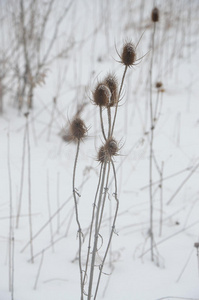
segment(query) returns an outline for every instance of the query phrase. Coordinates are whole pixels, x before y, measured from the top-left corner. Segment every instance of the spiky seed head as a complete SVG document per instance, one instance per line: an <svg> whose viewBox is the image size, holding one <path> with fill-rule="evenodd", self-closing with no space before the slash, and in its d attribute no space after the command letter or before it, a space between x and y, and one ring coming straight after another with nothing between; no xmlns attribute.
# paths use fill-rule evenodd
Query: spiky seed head
<svg viewBox="0 0 199 300"><path fill-rule="evenodd" d="M105 162L106 154L104 146L101 146L98 152L98 156L97 159L100 163L104 163Z"/></svg>
<svg viewBox="0 0 199 300"><path fill-rule="evenodd" d="M155 7L155 9L154 7L151 14L151 18L153 22L158 22L159 20L159 9Z"/></svg>
<svg viewBox="0 0 199 300"><path fill-rule="evenodd" d="M128 42L124 44L121 56L121 61L125 66L129 67L133 65L135 63L136 59L136 52L134 44L130 42Z"/></svg>
<svg viewBox="0 0 199 300"><path fill-rule="evenodd" d="M101 106L107 106L109 105L109 101L111 96L111 93L109 89L105 84L101 83L99 83L96 87L93 93L93 100L96 105Z"/></svg>
<svg viewBox="0 0 199 300"><path fill-rule="evenodd" d="M111 157L117 155L118 151L119 150L117 141L111 137L111 138L108 139L105 144L104 147L106 155L107 156L110 158Z"/></svg>
<svg viewBox="0 0 199 300"><path fill-rule="evenodd" d="M118 98L118 82L116 76L113 74L108 74L104 81L104 82L108 87L111 93L111 95L109 105L111 107L117 104Z"/></svg>
<svg viewBox="0 0 199 300"><path fill-rule="evenodd" d="M156 88L158 88L158 89L162 87L163 83L162 85L162 82L156 82Z"/></svg>
<svg viewBox="0 0 199 300"><path fill-rule="evenodd" d="M70 128L71 135L73 139L80 140L84 138L87 131L86 125L85 124L83 120L77 117L72 121Z"/></svg>

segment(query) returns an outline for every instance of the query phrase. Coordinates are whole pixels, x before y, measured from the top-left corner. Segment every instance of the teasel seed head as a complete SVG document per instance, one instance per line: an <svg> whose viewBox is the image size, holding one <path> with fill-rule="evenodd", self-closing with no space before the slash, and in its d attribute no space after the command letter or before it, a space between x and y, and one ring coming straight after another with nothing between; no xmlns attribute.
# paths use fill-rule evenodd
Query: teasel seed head
<svg viewBox="0 0 199 300"><path fill-rule="evenodd" d="M111 138L113 137L109 138L103 146L101 146L98 152L98 156L97 159L100 163L104 163L106 161L110 161L112 157L118 155L119 148L118 145L117 141L113 138Z"/></svg>
<svg viewBox="0 0 199 300"><path fill-rule="evenodd" d="M87 128L83 120L78 117L76 117L72 122L70 126L70 129L71 137L76 140L80 140L84 138L87 131Z"/></svg>
<svg viewBox="0 0 199 300"><path fill-rule="evenodd" d="M159 89L163 86L162 82L156 82L156 88Z"/></svg>
<svg viewBox="0 0 199 300"><path fill-rule="evenodd" d="M110 137L106 142L104 146L105 152L107 157L108 156L109 158L118 154L118 150L119 150L117 141L114 138Z"/></svg>
<svg viewBox="0 0 199 300"><path fill-rule="evenodd" d="M129 67L133 66L134 62L135 64L136 58L136 50L134 44L130 42L126 42L123 47L122 53L121 56L121 61L125 66Z"/></svg>
<svg viewBox="0 0 199 300"><path fill-rule="evenodd" d="M97 159L100 163L104 163L105 162L106 154L104 146L101 146L98 152L98 156Z"/></svg>
<svg viewBox="0 0 199 300"><path fill-rule="evenodd" d="M158 8L154 7L156 8L153 8L151 15L151 18L153 22L158 22L159 20L159 12Z"/></svg>
<svg viewBox="0 0 199 300"><path fill-rule="evenodd" d="M95 104L102 107L102 106L106 106L106 108L109 104L109 102L111 95L111 93L107 85L103 84L104 83L99 83L96 87L93 93L93 100Z"/></svg>
<svg viewBox="0 0 199 300"><path fill-rule="evenodd" d="M116 76L113 74L108 74L104 81L104 82L108 87L111 93L111 95L109 105L111 107L116 105L118 100L118 82Z"/></svg>

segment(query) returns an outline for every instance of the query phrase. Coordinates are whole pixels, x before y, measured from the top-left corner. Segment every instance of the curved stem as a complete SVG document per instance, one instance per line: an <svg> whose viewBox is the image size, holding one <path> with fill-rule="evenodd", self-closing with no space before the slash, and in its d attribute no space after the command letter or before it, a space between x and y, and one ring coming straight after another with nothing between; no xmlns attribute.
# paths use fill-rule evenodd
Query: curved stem
<svg viewBox="0 0 199 300"><path fill-rule="evenodd" d="M152 262L154 259L153 247L154 243L153 228L153 191L152 187L153 171L153 147L154 131L153 112L152 92L152 75L153 63L154 47L155 29L156 24L154 21L154 25L152 37L152 52L150 70L150 119L151 125L150 123L151 129L150 134L151 132L150 139L150 150L149 169L149 183L150 187L149 191L150 201L150 230L151 248L151 258Z"/></svg>
<svg viewBox="0 0 199 300"><path fill-rule="evenodd" d="M88 294L88 298L86 299L90 300L92 297L92 290L94 271L95 263L95 259L97 250L98 238L99 234L98 230L99 216L102 199L103 192L104 188L105 175L106 173L107 161L105 161L103 165L103 170L101 183L99 196L97 208L96 214L95 227L95 233L93 249L92 254L91 265L89 283Z"/></svg>
<svg viewBox="0 0 199 300"><path fill-rule="evenodd" d="M108 127L109 125L108 130L108 138L110 138L111 134L111 110L110 106L107 107L108 121Z"/></svg>
<svg viewBox="0 0 199 300"><path fill-rule="evenodd" d="M127 70L128 67L126 65L125 67L121 83L118 95L118 100L116 105L114 117L112 126L111 135L112 137L113 133L115 124L117 113L118 105L121 94L122 89L124 82L125 77Z"/></svg>
<svg viewBox="0 0 199 300"><path fill-rule="evenodd" d="M86 262L85 272L84 274L83 285L85 285L85 283L88 267L89 259L91 244L92 231L93 227L95 213L96 205L97 198L98 194L101 181L102 174L102 170L103 164L101 166L99 177L99 179L96 192L93 206L92 216L91 223L89 231L89 237L88 248Z"/></svg>
<svg viewBox="0 0 199 300"><path fill-rule="evenodd" d="M100 269L100 274L99 272L97 284L95 292L94 299L95 300L97 295L98 290L101 277L104 264L110 247L113 234L115 230L115 225L117 217L119 206L119 201L117 197L117 180L115 167L113 161L111 160L112 167L113 169L114 177L115 187L115 191L114 195L116 202L116 208L114 217L112 225L112 227L109 239L107 246L102 262Z"/></svg>
<svg viewBox="0 0 199 300"><path fill-rule="evenodd" d="M75 184L76 170L78 157L80 145L80 140L78 140L77 148L74 165L73 172L72 189L73 187L73 196L75 205L75 209L76 221L78 228L79 248L79 265L80 275L81 293L81 300L83 300L83 280L82 263L81 258L82 240L82 232L79 220L78 210L77 203L76 193Z"/></svg>
<svg viewBox="0 0 199 300"><path fill-rule="evenodd" d="M105 204L106 200L106 198L108 190L109 177L110 173L110 162L108 162L108 169L106 181L106 184L104 188L104 195L102 203L101 213L100 214L100 218L98 226L98 233L99 233L102 221L104 209Z"/></svg>
<svg viewBox="0 0 199 300"><path fill-rule="evenodd" d="M101 130L104 138L106 142L106 140L107 140L104 129L103 121L102 112L102 108L100 105L99 109L100 107L100 116Z"/></svg>

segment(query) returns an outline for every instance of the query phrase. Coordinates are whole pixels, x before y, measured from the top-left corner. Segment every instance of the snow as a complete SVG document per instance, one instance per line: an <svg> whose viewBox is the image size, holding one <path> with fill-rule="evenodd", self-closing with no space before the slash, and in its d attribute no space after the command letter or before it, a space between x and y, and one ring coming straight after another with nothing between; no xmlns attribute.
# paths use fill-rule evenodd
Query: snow
<svg viewBox="0 0 199 300"><path fill-rule="evenodd" d="M149 99L149 74L151 58L151 36L153 28L150 19L153 1L89 0L85 1L77 0L72 5L68 16L62 25L58 43L53 51L59 51L62 45L69 41L75 46L65 56L49 65L44 84L36 87L34 98L34 109L30 111L29 124L31 167L31 190L33 237L44 227L41 233L33 240L34 264L30 263L30 246L22 250L29 240L28 195L28 154L26 145L21 215L19 227L15 229L21 181L23 142L26 119L23 114L27 111L26 106L19 114L11 99L5 94L4 113L0 117L0 183L0 300L12 299L9 290L9 238L10 190L8 168L8 159L11 166L12 220L14 239L14 300L67 300L80 299L80 279L77 259L78 242L72 193L72 178L76 147L75 143L63 141L60 135L62 130L67 131L69 122L73 119L78 107L85 103L81 115L89 130L86 138L80 145L80 152L77 166L76 187L80 196L78 206L81 225L86 238L81 254L85 263L88 238L86 234L90 221L100 168L100 164L96 159L98 150L102 144L102 136L100 126L99 110L91 101L93 88L110 72L114 72L120 83L124 69L117 54L121 52L123 42L130 39L136 45L137 58L143 57L138 65L128 69L116 120L114 137L119 143L120 155L115 158L115 167L117 171L119 208L115 232L103 272L97 299L133 300L182 299L199 299L199 269L197 251L193 244L199 241L199 196L198 183L199 143L198 64L198 1L155 1L160 11L160 21L156 24L155 49L153 75L153 103L157 96L156 81L162 81L164 90L159 96L161 110L154 133L154 151L159 168L164 162L162 187L163 197L163 219L162 236L159 235L160 225L160 177L154 164L153 172L154 192L154 215L155 262L151 262L150 255L149 220L149 138L150 122ZM103 246L97 257L96 264L101 264L101 257L111 229L110 220L113 216L115 206L113 178L112 172L110 176L109 197L106 203L104 219L102 225ZM49 223L48 194L52 219L54 250L51 244L52 240ZM60 11L64 4L60 0L55 15ZM34 288L41 261L42 263L36 289ZM53 97L57 97L57 111L54 110ZM104 109L105 127L107 129L107 115ZM56 211L62 206L59 221ZM10 157L8 153L8 140L10 144Z"/></svg>

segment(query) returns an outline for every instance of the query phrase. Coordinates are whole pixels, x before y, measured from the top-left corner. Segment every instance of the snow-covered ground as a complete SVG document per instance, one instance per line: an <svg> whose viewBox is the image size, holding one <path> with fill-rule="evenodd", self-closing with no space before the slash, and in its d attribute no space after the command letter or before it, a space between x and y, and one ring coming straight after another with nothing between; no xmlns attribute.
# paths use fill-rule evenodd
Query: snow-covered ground
<svg viewBox="0 0 199 300"><path fill-rule="evenodd" d="M96 159L98 150L102 143L102 138L98 108L92 104L92 92L98 80L102 80L109 72L114 72L120 84L124 68L117 53L121 53L122 46L125 41L132 41L137 47L137 57L142 58L136 66L128 69L119 106L114 136L119 142L120 148L119 155L115 159L118 183L119 212L116 223L116 230L103 272L98 295L98 299L116 300L199 299L199 257L193 243L199 242L199 189L198 185L199 163L199 106L198 102L199 90L198 22L199 4L197 0L166 1L160 0L155 3L160 12L160 20L156 24L153 70L153 102L155 107L157 96L156 81L162 81L163 87L158 99L158 120L154 132L154 146L155 160L153 166L153 181L155 261L151 262L149 230L150 210L149 186L150 88L149 79L152 50L152 40L153 24L151 20L153 1L85 0L75 0L63 24L56 50L64 43L71 43L71 47L66 56L56 60L47 67L45 83L36 87L34 98L34 106L28 118L29 125L31 173L28 172L28 143L23 154L23 144L26 120L23 114L27 111L26 105L19 114L12 100L5 96L4 111L0 118L0 300L12 299L9 290L9 239L13 236L12 245L14 300L71 300L80 299L79 271L77 257L78 246L77 231L72 193L72 178L76 147L75 143L63 141L60 135L63 128L67 135L68 125L79 107L83 107L81 115L89 129L86 139L81 143L77 169L76 185L80 195L78 207L81 225L85 236L90 223L93 204L101 164ZM109 234L115 206L113 179L112 173L101 234L105 242ZM30 261L30 245L26 246L29 241L29 175L31 182L32 217L33 243L34 265ZM21 215L18 228L15 227L20 195L23 156L25 160L24 168ZM87 237L83 246L82 258L84 264L86 257ZM160 235L161 199L161 193L163 202L162 217L163 215L162 231ZM60 0L57 5L57 12L67 4ZM96 260L96 265L100 265L103 246ZM10 212L12 208L12 231L10 236ZM162 169L162 185L158 169ZM53 97L57 97L56 108L53 102ZM53 222L47 223L51 215ZM55 213L60 206L60 214Z"/></svg>

